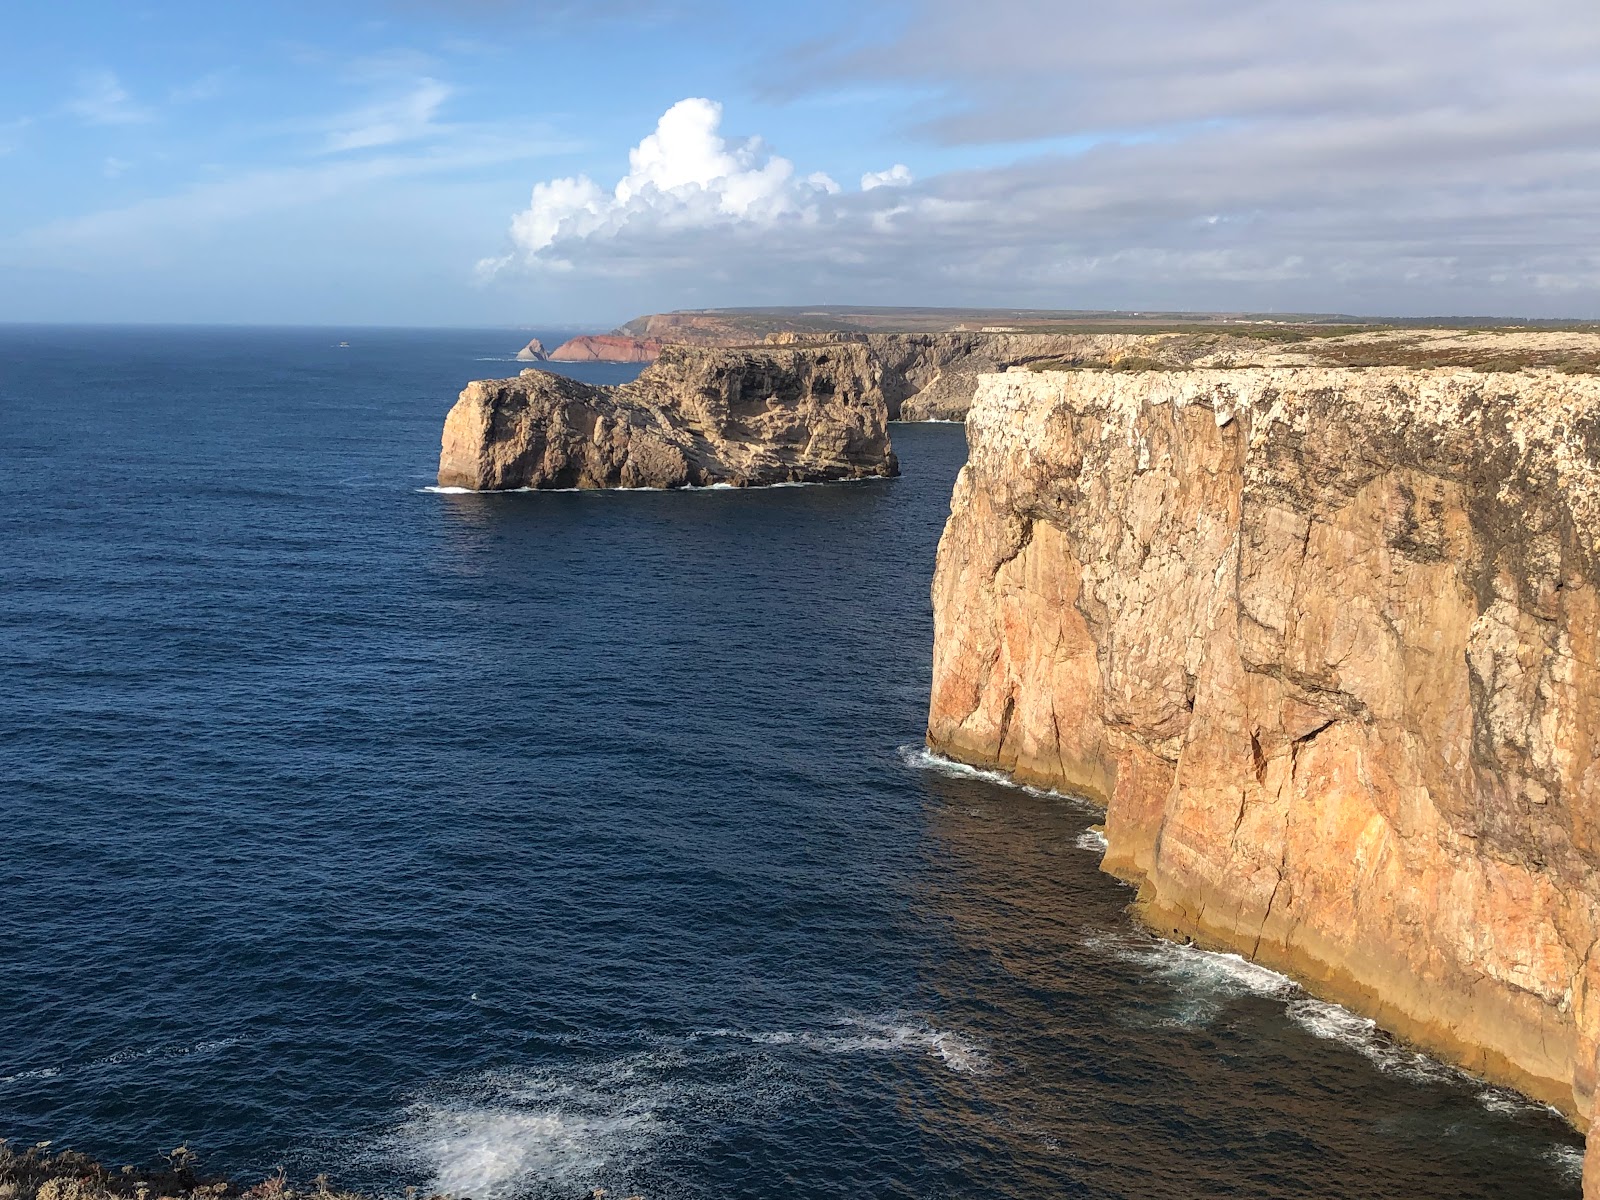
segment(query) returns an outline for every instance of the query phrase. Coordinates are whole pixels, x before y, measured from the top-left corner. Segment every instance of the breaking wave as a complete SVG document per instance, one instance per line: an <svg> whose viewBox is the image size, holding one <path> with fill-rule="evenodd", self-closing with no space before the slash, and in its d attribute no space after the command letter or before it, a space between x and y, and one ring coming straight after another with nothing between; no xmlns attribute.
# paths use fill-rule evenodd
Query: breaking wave
<svg viewBox="0 0 1600 1200"><path fill-rule="evenodd" d="M1001 771L977 767L948 758L933 751L923 744L911 743L897 747L897 755L905 766L913 770L928 772L955 779L976 779L1021 791L1034 796L1068 800L1087 809L1100 811L1081 797L1051 789L1020 783Z"/></svg>
<svg viewBox="0 0 1600 1200"><path fill-rule="evenodd" d="M703 486L689 485L673 488L665 488L649 486L627 487L582 488L578 487L544 488L527 487L490 489L476 489L452 485L429 485L416 488L416 492L444 495L472 495L547 494L577 493L600 495L635 492L661 494L743 491L750 492L795 488L830 487L843 484L861 484L885 481L889 477L870 476L860 478L811 481L787 481L770 484L739 487L731 483L721 482Z"/></svg>
<svg viewBox="0 0 1600 1200"><path fill-rule="evenodd" d="M1358 1015L1336 1004L1307 997L1292 1000L1287 1007L1288 1014L1300 1026L1320 1038L1337 1042L1357 1051L1384 1072L1399 1075L1420 1083L1443 1084L1460 1083L1471 1079L1465 1073L1400 1044L1380 1029L1375 1021Z"/></svg>
<svg viewBox="0 0 1600 1200"><path fill-rule="evenodd" d="M1097 827L1092 827L1080 835L1074 843L1078 848L1102 855L1108 850L1108 842L1103 830Z"/></svg>
<svg viewBox="0 0 1600 1200"><path fill-rule="evenodd" d="M1086 944L1106 951L1118 959L1138 966L1172 987L1175 1002L1162 1011L1157 1023L1200 1027L1214 1021L1228 1001L1248 996L1288 999L1300 993L1297 985L1291 979L1236 954L1204 950L1194 946L1131 935L1113 935L1088 939Z"/></svg>
<svg viewBox="0 0 1600 1200"><path fill-rule="evenodd" d="M372 1148L369 1156L426 1176L433 1192L482 1200L581 1195L596 1190L634 1190L661 1150L677 1140L705 1136L708 1126L724 1127L807 1102L820 1103L828 1072L813 1061L817 1055L873 1054L931 1057L956 1074L979 1074L989 1069L985 1052L968 1038L917 1020L845 1018L820 1029L750 1031L731 1028L701 1029L680 1037L651 1037L647 1048L577 1062L494 1071L443 1087L411 1104L399 1125Z"/></svg>
<svg viewBox="0 0 1600 1200"><path fill-rule="evenodd" d="M1574 1184L1580 1183L1583 1177L1584 1151L1581 1147L1559 1144L1551 1147L1547 1153L1548 1160Z"/></svg>

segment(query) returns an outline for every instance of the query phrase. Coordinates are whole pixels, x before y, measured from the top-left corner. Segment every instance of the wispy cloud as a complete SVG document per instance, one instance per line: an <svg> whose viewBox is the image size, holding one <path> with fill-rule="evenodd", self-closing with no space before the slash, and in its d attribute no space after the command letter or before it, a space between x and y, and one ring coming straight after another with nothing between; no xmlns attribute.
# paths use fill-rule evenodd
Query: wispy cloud
<svg viewBox="0 0 1600 1200"><path fill-rule="evenodd" d="M176 104L189 104L214 99L222 93L225 79L230 72L224 71L211 71L185 84L177 85L170 89L168 96L170 102Z"/></svg>
<svg viewBox="0 0 1600 1200"><path fill-rule="evenodd" d="M39 225L9 238L0 238L0 265L87 268L110 260L155 263L187 241L219 233L254 238L261 219L271 213L299 209L328 212L366 190L398 180L453 175L484 167L571 150L565 143L478 134L458 139L452 146L250 169L190 185L171 194Z"/></svg>
<svg viewBox="0 0 1600 1200"><path fill-rule="evenodd" d="M113 71L97 71L85 75L80 79L78 93L65 104L65 111L90 124L101 125L126 125L143 123L153 120L155 115L153 110L136 102Z"/></svg>
<svg viewBox="0 0 1600 1200"><path fill-rule="evenodd" d="M327 154L374 148L421 140L441 132L434 119L453 92L450 86L432 78L423 78L405 95L374 103L339 115L332 119L323 149Z"/></svg>

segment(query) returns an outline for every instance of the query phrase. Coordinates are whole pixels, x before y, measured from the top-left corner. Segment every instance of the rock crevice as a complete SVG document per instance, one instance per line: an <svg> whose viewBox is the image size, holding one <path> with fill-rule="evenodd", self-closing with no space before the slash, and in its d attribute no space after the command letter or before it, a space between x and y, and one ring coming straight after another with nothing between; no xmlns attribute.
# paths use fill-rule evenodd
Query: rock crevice
<svg viewBox="0 0 1600 1200"><path fill-rule="evenodd" d="M594 386L544 371L530 369L513 379L478 381L468 385L445 419L438 476L439 485L479 490L767 485L891 476L898 472L881 401L853 386L848 352L706 351L670 346L635 382L614 387Z"/></svg>
<svg viewBox="0 0 1600 1200"><path fill-rule="evenodd" d="M983 377L967 424L971 456L957 483L933 586L936 638L929 744L947 755L1106 803L1107 869L1138 883L1141 914L1160 931L1253 956L1437 1053L1556 1105L1586 1124L1594 1113L1600 970L1592 951L1600 931L1600 455L1585 434L1600 413L1600 378L1539 370L1490 375L1463 369L1250 367L1227 370L1014 372Z"/></svg>

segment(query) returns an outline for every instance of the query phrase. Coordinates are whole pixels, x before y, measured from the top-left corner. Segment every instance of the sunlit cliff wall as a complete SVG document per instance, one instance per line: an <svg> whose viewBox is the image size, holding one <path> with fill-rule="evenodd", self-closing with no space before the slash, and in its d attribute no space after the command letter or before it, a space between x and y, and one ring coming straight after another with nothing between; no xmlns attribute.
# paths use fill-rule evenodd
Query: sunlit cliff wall
<svg viewBox="0 0 1600 1200"><path fill-rule="evenodd" d="M928 742L943 753L1106 803L1107 869L1138 882L1141 913L1161 931L1250 955L1451 1059L1557 1105L1585 1123L1594 1111L1600 970L1600 378L1559 372L1310 368L1012 373L984 377L967 424L972 457L957 483L933 587L937 637Z"/></svg>

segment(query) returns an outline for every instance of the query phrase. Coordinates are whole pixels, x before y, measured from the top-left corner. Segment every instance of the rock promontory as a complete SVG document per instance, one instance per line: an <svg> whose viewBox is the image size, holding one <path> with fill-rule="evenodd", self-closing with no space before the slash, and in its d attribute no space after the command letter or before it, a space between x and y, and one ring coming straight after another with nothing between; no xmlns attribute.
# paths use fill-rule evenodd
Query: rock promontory
<svg viewBox="0 0 1600 1200"><path fill-rule="evenodd" d="M571 362L650 363L659 358L663 345L661 340L636 338L629 336L609 334L605 335L581 335L568 340L549 353L550 361Z"/></svg>
<svg viewBox="0 0 1600 1200"><path fill-rule="evenodd" d="M1600 1011L1600 375L1498 361L1490 366L1241 366L1231 369L1014 371L982 378L967 424L970 458L957 483L933 583L936 634L928 742L938 752L1106 804L1106 869L1138 883L1140 912L1158 931L1236 952L1280 970L1423 1047L1556 1106L1585 1126L1595 1118ZM1599 1133L1590 1135L1589 1195L1600 1193Z"/></svg>
<svg viewBox="0 0 1600 1200"><path fill-rule="evenodd" d="M473 382L462 393L445 420L438 477L440 486L482 490L581 488L669 488L724 484L739 487L897 475L882 403L858 384L859 356L847 348L821 352L777 348L730 351L670 347L633 382L617 386L594 386L544 371L528 370L516 378Z"/></svg>

